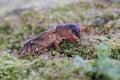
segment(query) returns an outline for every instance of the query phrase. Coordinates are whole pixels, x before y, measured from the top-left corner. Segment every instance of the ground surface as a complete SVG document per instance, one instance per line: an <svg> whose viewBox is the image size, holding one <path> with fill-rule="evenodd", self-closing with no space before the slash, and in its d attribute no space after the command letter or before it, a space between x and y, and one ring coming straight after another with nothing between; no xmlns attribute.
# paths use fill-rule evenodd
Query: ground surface
<svg viewBox="0 0 120 80"><path fill-rule="evenodd" d="M61 4L57 7L53 7L49 8L43 5L49 4L51 6L54 2L56 0L50 0L45 2L41 0L39 0L41 5L38 4L40 3L35 3L31 1L29 2L26 1L23 3L21 0L20 0L16 3L11 2L9 5L11 5L10 9L5 9L6 2L2 2L0 6L3 11L2 10L0 11L1 15L0 24L0 79L3 80L16 80L16 78L19 80L120 80L120 44L120 9L119 0L107 0L103 1L103 0L99 1L93 0L81 0L77 2L75 2L71 0L71 3L64 0L59 2L54 3L57 5L59 3ZM66 41L65 41L61 44L60 45L62 51L63 52L59 53L52 47L52 48L41 51L37 54L28 57L24 59L21 59L17 58L16 50L20 48L22 43L26 40L36 35L45 30L55 26L60 23L76 23L82 26L88 27L86 31L82 33L82 37L80 41L79 42L74 44L70 42ZM24 4L25 3L30 6L26 8L25 9ZM33 3L32 8L31 10L31 3ZM22 7L15 7L17 5ZM34 7L37 6L37 9ZM8 0L3 0L6 1ZM43 8L40 7L42 6ZM19 1L19 5L18 4Z"/></svg>

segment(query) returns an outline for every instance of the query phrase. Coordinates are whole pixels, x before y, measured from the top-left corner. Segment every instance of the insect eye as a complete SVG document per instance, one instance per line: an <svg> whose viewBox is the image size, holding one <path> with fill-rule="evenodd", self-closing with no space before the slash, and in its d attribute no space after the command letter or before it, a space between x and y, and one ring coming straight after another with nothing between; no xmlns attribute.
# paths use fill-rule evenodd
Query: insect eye
<svg viewBox="0 0 120 80"><path fill-rule="evenodd" d="M79 31L74 31L75 34L79 34Z"/></svg>
<svg viewBox="0 0 120 80"><path fill-rule="evenodd" d="M75 34L78 34L78 32L75 32Z"/></svg>
<svg viewBox="0 0 120 80"><path fill-rule="evenodd" d="M80 35L80 32L76 31L74 31L74 33L79 39Z"/></svg>

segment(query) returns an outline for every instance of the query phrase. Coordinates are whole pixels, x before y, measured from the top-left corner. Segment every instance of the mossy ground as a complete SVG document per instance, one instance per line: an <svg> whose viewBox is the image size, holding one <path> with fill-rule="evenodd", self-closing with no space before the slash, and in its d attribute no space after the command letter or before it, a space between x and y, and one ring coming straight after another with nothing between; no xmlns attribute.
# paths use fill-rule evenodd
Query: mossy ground
<svg viewBox="0 0 120 80"><path fill-rule="evenodd" d="M120 7L119 3L113 3L101 2L103 1L98 2L94 1L91 3L85 0L83 1L81 0L80 2L67 5L63 5L57 8L54 8L37 11L22 11L19 16L7 16L7 17L4 22L3 19L0 24L0 79L2 80L36 80L120 80L120 60L120 11ZM82 37L78 43L73 43L66 41L65 41L61 44L60 45L61 49L61 53L57 52L54 47L41 51L37 54L32 56L30 56L24 59L20 59L15 57L15 51L20 48L22 42L36 35L45 30L55 26L61 23L76 23L80 25L84 26L88 28L88 30L82 33ZM90 36L90 33L94 33L92 34Z"/></svg>

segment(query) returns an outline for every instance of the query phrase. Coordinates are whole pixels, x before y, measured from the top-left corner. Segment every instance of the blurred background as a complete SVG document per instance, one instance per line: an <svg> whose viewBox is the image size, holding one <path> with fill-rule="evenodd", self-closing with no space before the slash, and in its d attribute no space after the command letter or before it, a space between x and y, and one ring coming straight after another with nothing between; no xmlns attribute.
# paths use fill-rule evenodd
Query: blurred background
<svg viewBox="0 0 120 80"><path fill-rule="evenodd" d="M60 0L62 1L53 0L45 0L47 1L43 0L10 0L12 1L6 0L0 0L0 5L1 11L0 12L0 16L3 16L8 15L13 13L22 11L23 10L39 10L47 8L59 6L64 4L68 4L69 3L79 1L77 0L68 0L70 1L66 0Z"/></svg>

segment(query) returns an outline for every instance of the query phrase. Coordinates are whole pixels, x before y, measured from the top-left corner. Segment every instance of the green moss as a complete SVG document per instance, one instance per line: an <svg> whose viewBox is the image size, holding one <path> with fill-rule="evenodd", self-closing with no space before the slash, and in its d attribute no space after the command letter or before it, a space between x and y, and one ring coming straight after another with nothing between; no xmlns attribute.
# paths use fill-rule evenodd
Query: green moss
<svg viewBox="0 0 120 80"><path fill-rule="evenodd" d="M3 34L7 34L11 33L12 30L10 25L8 24L10 23L6 23L5 25L0 26L0 33Z"/></svg>
<svg viewBox="0 0 120 80"><path fill-rule="evenodd" d="M36 27L34 32L35 34L36 35L40 33L41 32L45 31L46 29L43 27Z"/></svg>
<svg viewBox="0 0 120 80"><path fill-rule="evenodd" d="M118 60L120 60L120 49L118 48L114 49L112 49L111 59L112 58Z"/></svg>

